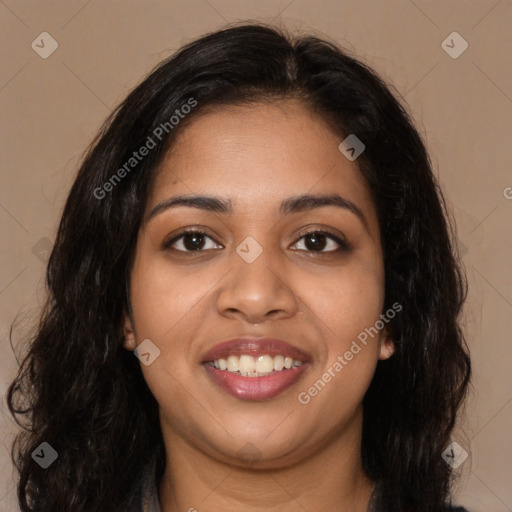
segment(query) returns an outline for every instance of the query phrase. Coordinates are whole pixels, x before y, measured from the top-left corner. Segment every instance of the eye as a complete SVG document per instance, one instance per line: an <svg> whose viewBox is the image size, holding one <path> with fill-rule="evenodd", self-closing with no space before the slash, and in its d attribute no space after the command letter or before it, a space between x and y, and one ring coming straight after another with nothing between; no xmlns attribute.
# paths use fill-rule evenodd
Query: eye
<svg viewBox="0 0 512 512"><path fill-rule="evenodd" d="M330 252L338 252L350 249L349 248L348 244L337 236L330 232L325 230L313 229L302 235L298 242L294 245L298 245L300 240L305 239L305 249L299 249L304 250L311 252L325 253ZM330 246L330 250L322 250ZM333 241L334 243L334 249L333 246Z"/></svg>
<svg viewBox="0 0 512 512"><path fill-rule="evenodd" d="M203 231L195 229L187 229L163 244L163 248L185 253L198 252L209 249L222 248L221 244L217 244L214 240ZM298 249L304 251L321 253L336 252L340 252L349 249L349 245L339 237L327 230L313 229L302 235L300 239L294 245L298 245L301 239L306 239L305 249ZM207 239L214 243L208 248ZM331 247L327 250L323 250L329 247Z"/></svg>
<svg viewBox="0 0 512 512"><path fill-rule="evenodd" d="M172 248L174 250L181 252L199 252L206 249L212 249L216 247L207 247L206 239L212 241L214 240L201 230L190 229L185 231L168 241L164 243L163 248L166 249ZM180 247L172 247L175 245Z"/></svg>

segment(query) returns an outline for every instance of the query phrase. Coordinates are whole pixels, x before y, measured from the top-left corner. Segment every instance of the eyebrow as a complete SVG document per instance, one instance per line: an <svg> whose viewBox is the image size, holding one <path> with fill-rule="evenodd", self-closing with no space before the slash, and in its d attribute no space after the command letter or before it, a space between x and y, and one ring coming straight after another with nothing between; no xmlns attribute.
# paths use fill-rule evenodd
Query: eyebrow
<svg viewBox="0 0 512 512"><path fill-rule="evenodd" d="M289 215L295 213L312 210L323 207L332 206L350 211L358 217L369 232L369 228L367 220L361 209L354 203L338 194L313 195L307 194L291 197L286 199L281 202L279 210L281 216ZM178 195L164 200L157 204L146 216L145 223L149 222L155 216L171 208L180 207L188 207L221 214L230 214L233 210L233 204L231 200L213 196L199 195Z"/></svg>

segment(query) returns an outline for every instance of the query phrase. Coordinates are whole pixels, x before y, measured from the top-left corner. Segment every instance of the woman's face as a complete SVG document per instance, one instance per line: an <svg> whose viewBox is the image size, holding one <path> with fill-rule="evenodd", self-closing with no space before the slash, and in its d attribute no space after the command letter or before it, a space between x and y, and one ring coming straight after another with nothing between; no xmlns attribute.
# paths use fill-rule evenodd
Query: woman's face
<svg viewBox="0 0 512 512"><path fill-rule="evenodd" d="M375 324L382 326L384 291L383 259L375 207L355 161L350 161L337 149L341 141L323 121L296 100L283 100L270 104L218 108L198 116L180 134L163 163L148 201L145 219L140 230L131 275L131 296L135 335L127 314L125 318L126 349L132 350L147 338L161 351L156 359L153 345L143 345L150 364L141 366L146 380L160 407L160 419L164 437L187 445L220 460L242 464L251 459L263 468L300 461L340 437L356 439L361 427L362 399L371 381L378 360L391 356L394 347L385 327L375 334ZM210 196L227 207L212 209L205 200L196 207L164 204L176 196ZM313 201L295 201L304 195L337 198L337 204L319 206ZM289 344L248 342L247 338L276 338ZM238 367L249 372L272 373L264 376L244 376L234 370ZM205 234L179 236L186 227ZM224 344L240 337L245 343ZM293 359L292 369L281 366Z"/></svg>

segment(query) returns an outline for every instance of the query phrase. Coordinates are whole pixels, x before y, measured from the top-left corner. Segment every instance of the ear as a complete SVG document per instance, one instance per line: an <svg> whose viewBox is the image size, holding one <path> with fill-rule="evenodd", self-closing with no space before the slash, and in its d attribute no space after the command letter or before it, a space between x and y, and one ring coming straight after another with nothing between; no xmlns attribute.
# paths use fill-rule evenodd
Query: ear
<svg viewBox="0 0 512 512"><path fill-rule="evenodd" d="M136 349L136 344L135 335L132 323L130 317L128 313L124 312L123 317L123 330L124 338L123 347L128 350L132 351Z"/></svg>
<svg viewBox="0 0 512 512"><path fill-rule="evenodd" d="M391 333L390 325L386 324L383 330L379 339L380 346L379 359L384 360L389 359L393 355L395 350L395 345Z"/></svg>

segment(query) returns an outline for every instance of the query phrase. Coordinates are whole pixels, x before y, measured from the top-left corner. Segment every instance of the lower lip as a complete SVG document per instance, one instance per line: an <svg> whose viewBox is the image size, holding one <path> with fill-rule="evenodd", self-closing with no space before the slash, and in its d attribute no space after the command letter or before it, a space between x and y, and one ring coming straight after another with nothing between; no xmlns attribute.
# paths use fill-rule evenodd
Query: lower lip
<svg viewBox="0 0 512 512"><path fill-rule="evenodd" d="M259 377L245 377L233 372L225 370L220 370L207 363L203 365L211 379L224 390L235 397L244 400L260 401L276 397L297 382L297 381L309 365L308 363L304 363L300 366L285 370L279 371L271 375Z"/></svg>

